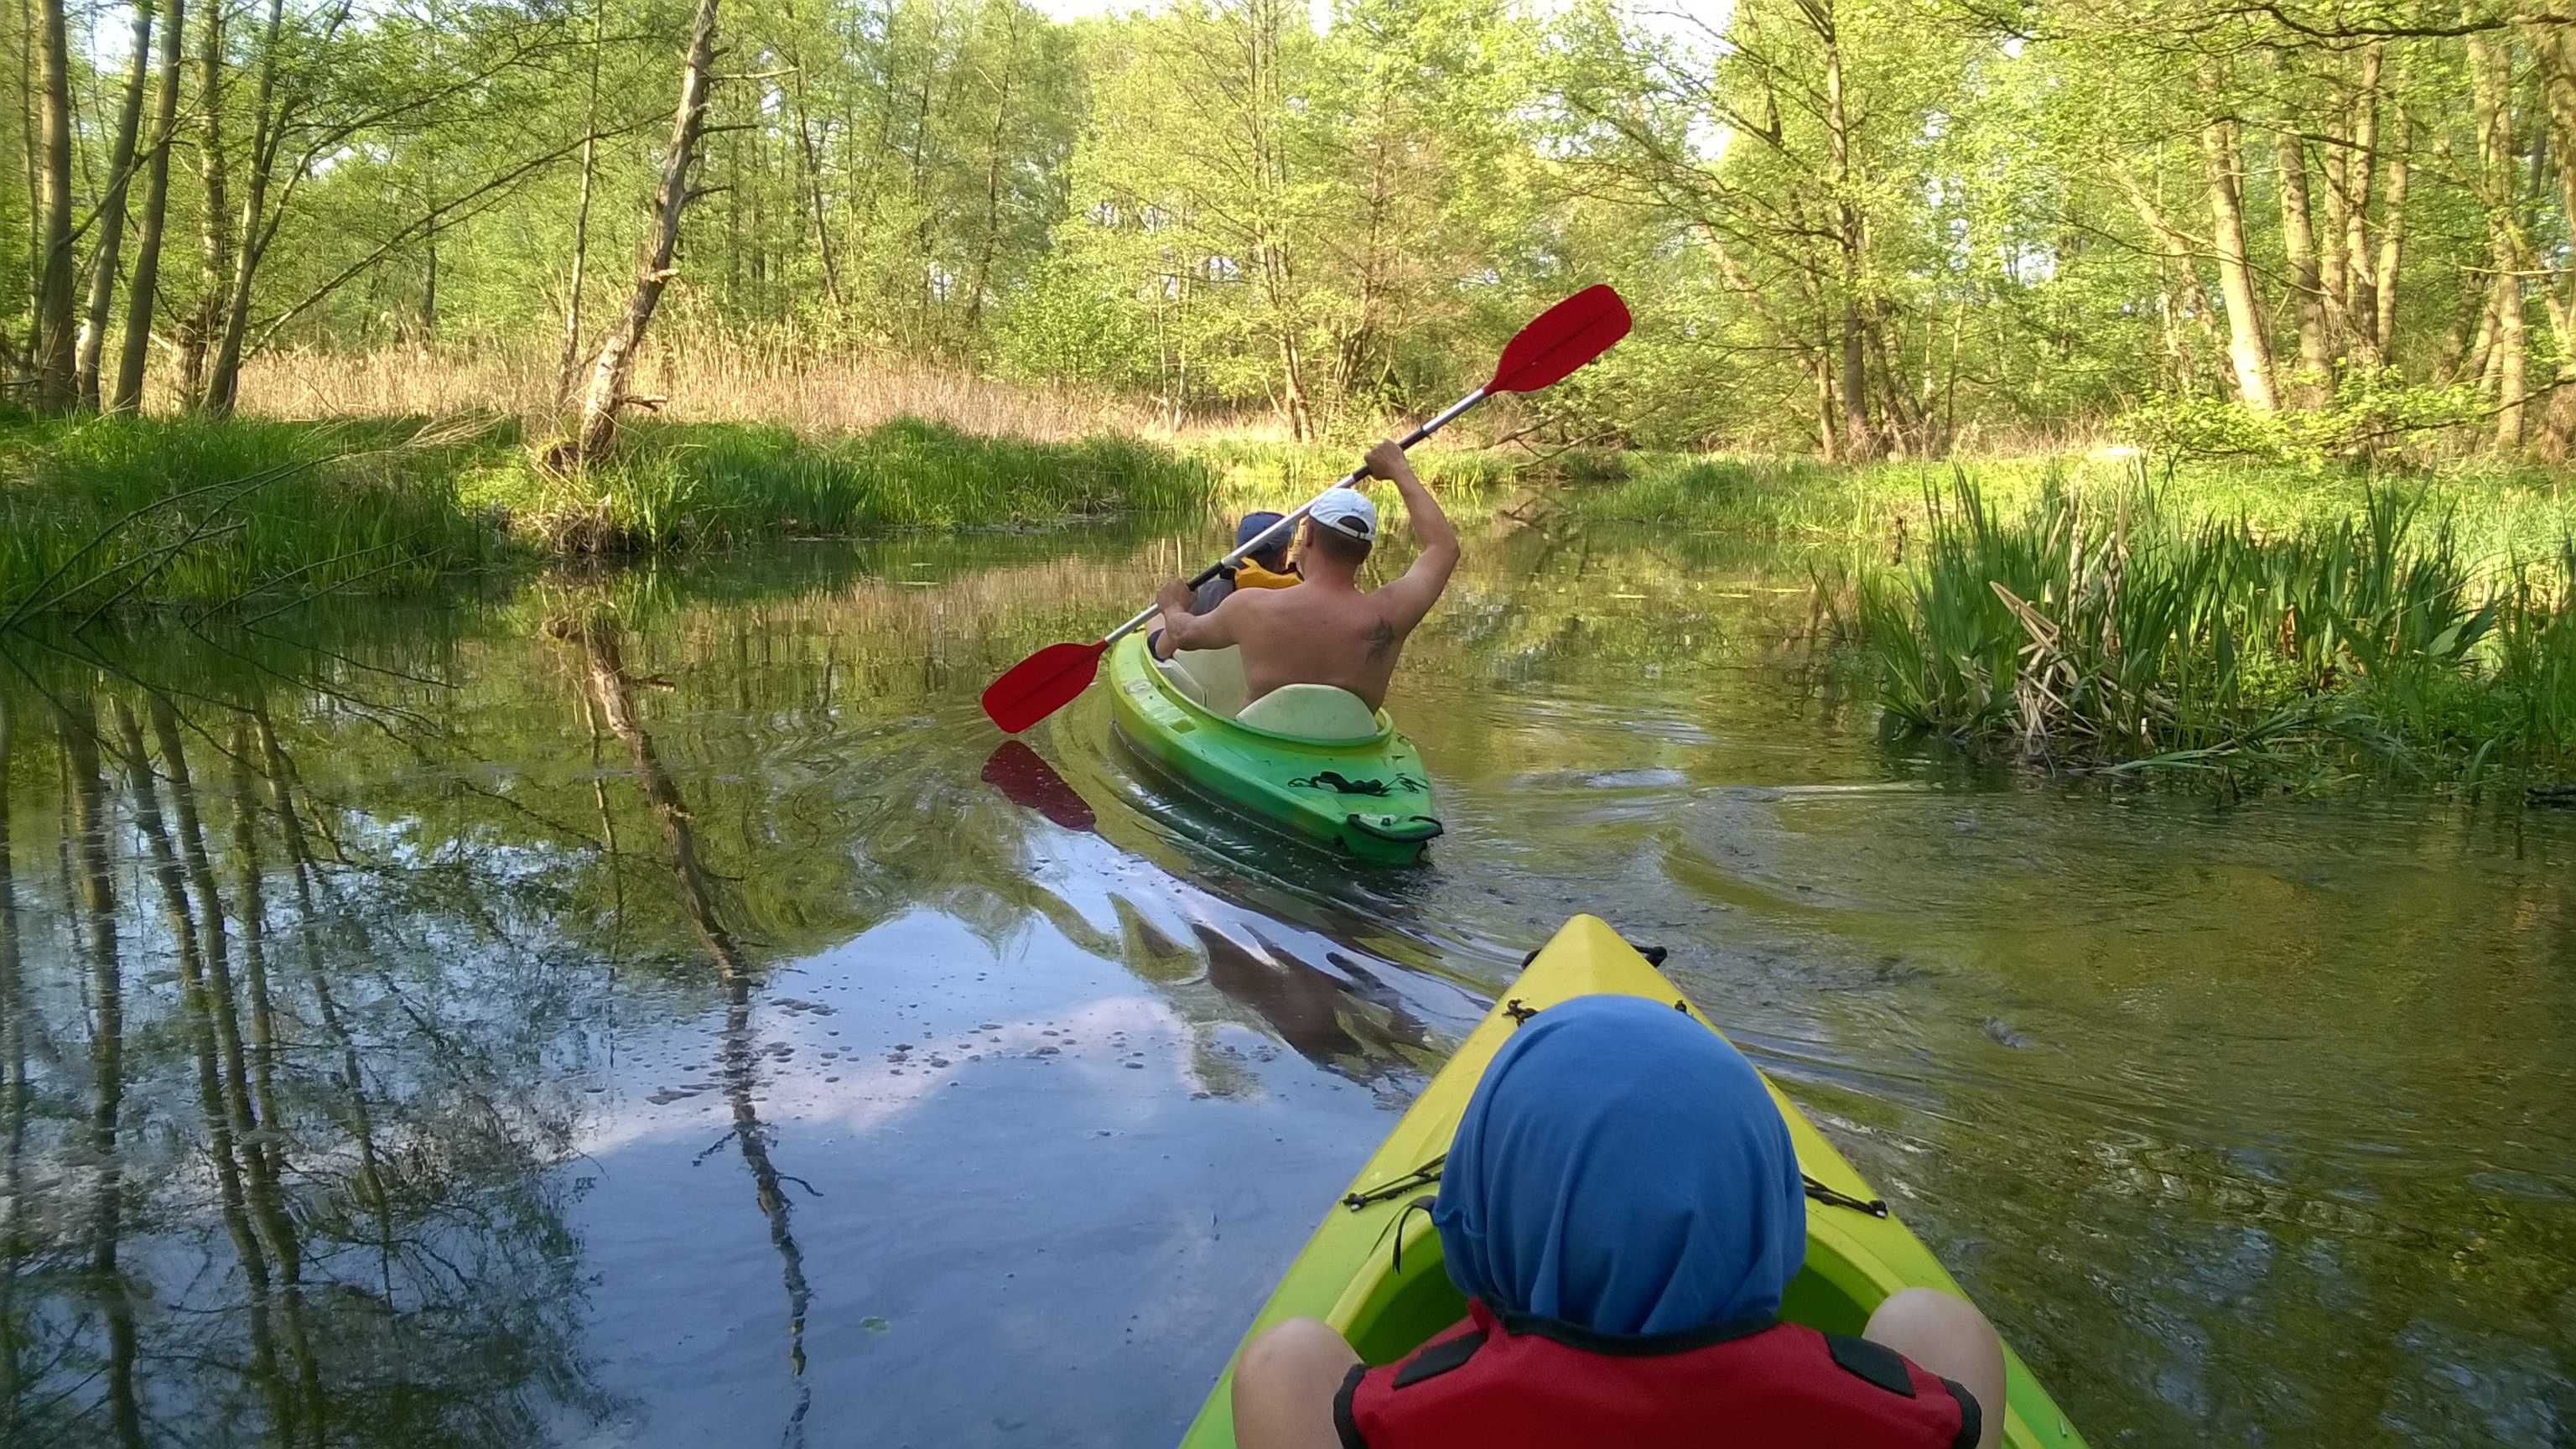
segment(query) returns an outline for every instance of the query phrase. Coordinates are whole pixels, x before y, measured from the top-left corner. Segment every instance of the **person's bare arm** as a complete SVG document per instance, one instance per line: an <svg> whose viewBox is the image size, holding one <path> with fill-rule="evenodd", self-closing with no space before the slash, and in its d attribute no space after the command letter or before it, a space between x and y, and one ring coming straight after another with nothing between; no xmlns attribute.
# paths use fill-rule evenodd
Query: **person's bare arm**
<svg viewBox="0 0 2576 1449"><path fill-rule="evenodd" d="M1391 439L1379 442L1366 454L1370 472L1393 483L1406 507L1409 526L1422 546L1416 560L1404 575L1373 594L1390 613L1390 622L1407 631L1420 622L1440 597L1462 554L1456 531L1427 487L1419 480L1400 445Z"/></svg>
<svg viewBox="0 0 2576 1449"><path fill-rule="evenodd" d="M1191 613L1195 593L1184 579L1174 578L1161 589L1157 602L1162 614L1161 628L1166 644L1174 651L1224 648L1239 642L1234 629L1242 611L1234 607L1243 594L1232 594L1204 615Z"/></svg>

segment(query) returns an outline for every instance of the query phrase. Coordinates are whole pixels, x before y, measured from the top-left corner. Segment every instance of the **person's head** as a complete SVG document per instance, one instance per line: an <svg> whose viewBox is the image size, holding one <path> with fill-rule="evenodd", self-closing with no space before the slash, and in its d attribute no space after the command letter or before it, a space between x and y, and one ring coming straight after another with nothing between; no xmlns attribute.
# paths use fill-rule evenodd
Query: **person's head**
<svg viewBox="0 0 2576 1449"><path fill-rule="evenodd" d="M1337 566L1346 572L1355 572L1368 556L1378 532L1377 512L1368 497L1354 489L1338 488L1327 494L1308 514L1300 545L1300 557Z"/></svg>
<svg viewBox="0 0 2576 1449"><path fill-rule="evenodd" d="M1755 1070L1730 1044L1674 1006L1624 994L1576 997L1540 1011L1498 1051L1465 1111L1445 1162L1433 1212L1450 1278L1462 1292L1501 1312L1529 1313L1618 1336L1674 1332L1771 1316L1804 1257L1806 1202L1786 1125Z"/></svg>
<svg viewBox="0 0 2576 1449"><path fill-rule="evenodd" d="M1281 530L1273 540L1245 557L1249 560L1273 572L1285 572L1294 530ZM1281 521L1284 515L1271 511L1257 511L1247 514L1240 520L1235 538L1235 547L1241 548Z"/></svg>

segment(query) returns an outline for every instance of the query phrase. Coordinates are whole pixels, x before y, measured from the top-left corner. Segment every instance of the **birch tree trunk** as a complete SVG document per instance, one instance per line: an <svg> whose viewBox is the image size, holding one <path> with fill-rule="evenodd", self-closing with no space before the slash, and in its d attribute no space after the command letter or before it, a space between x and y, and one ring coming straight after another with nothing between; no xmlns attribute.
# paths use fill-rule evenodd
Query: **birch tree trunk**
<svg viewBox="0 0 2576 1449"><path fill-rule="evenodd" d="M994 119L988 140L985 213L980 246L968 296L966 323L970 334L980 333L986 292L992 262L997 249L1004 140L1018 63L1022 9L1019 0L1001 0L1007 15L1005 56L999 77Z"/></svg>
<svg viewBox="0 0 2576 1449"><path fill-rule="evenodd" d="M2221 63L2212 57L2201 62L2200 84L2209 115L2200 132L2212 222L2213 243L2229 327L2229 350L2241 402L2252 411L2271 412L2277 408L2270 344L2261 320L2248 261L2242 209L2242 157L2235 122L2228 117L2225 102L2225 74Z"/></svg>
<svg viewBox="0 0 2576 1449"><path fill-rule="evenodd" d="M2401 111L2397 117L2388 165L2375 274L2376 296L2370 319L2373 350L2378 360L2385 361L2393 341L2406 228L2404 210L2410 175L2408 149L2412 141L2410 121Z"/></svg>
<svg viewBox="0 0 2576 1449"><path fill-rule="evenodd" d="M2518 192L2517 159L2508 107L2509 43L2477 34L2467 39L2480 164L2477 189L2484 205L2496 299L2493 368L2497 401L2494 446L2501 451L2518 451L2522 441L2526 384L2526 348L2524 306L2518 273L2521 250L2514 213Z"/></svg>
<svg viewBox="0 0 2576 1449"><path fill-rule="evenodd" d="M76 367L79 404L86 411L98 411L102 403L100 379L104 337L116 283L145 89L150 76L149 51L152 29L152 0L135 0L131 40L132 58L112 149L109 180L95 216L96 233L88 292L77 346Z"/></svg>
<svg viewBox="0 0 2576 1449"><path fill-rule="evenodd" d="M104 404L108 412L127 413L139 411L156 305L168 199L170 155L175 135L184 45L185 0L169 0L161 26L161 53L153 135L145 171L146 185L133 277L128 293L127 312L115 383Z"/></svg>
<svg viewBox="0 0 2576 1449"><path fill-rule="evenodd" d="M699 0L685 57L672 131L652 205L652 224L641 249L634 286L623 314L601 343L570 447L557 462L579 467L603 455L613 442L636 354L674 268L683 214L694 194L687 183L697 152L710 91L719 0Z"/></svg>
<svg viewBox="0 0 2576 1449"><path fill-rule="evenodd" d="M224 0L205 0L198 61L200 73L199 164L205 202L200 220L200 293L194 312L184 324L181 340L181 384L185 407L196 410L205 402L205 368L209 345L219 323L219 309L229 270L228 185L222 138L222 88L224 61Z"/></svg>
<svg viewBox="0 0 2576 1449"><path fill-rule="evenodd" d="M274 113L275 84L282 23L282 0L270 0L255 99L249 178L240 211L241 222L213 365L206 384L204 406L216 416L229 416L237 401L239 373L254 277L267 246L262 224L266 217L266 200L283 118Z"/></svg>
<svg viewBox="0 0 2576 1449"><path fill-rule="evenodd" d="M1859 297L1863 264L1863 220L1851 197L1850 126L1845 102L1839 36L1830 0L1805 0L1801 8L1823 44L1825 101L1830 165L1836 196L1836 238L1842 299L1839 348L1842 450L1845 460L1862 461L1879 451L1868 414L1865 376L1866 354Z"/></svg>
<svg viewBox="0 0 2576 1449"><path fill-rule="evenodd" d="M38 0L40 170L38 196L41 259L36 290L32 355L35 407L45 412L68 410L77 399L74 379L75 269L71 223L72 131L66 20L61 0Z"/></svg>
<svg viewBox="0 0 2576 1449"><path fill-rule="evenodd" d="M2293 133L2283 133L2278 145L2283 239L2289 274L2290 301L2297 326L2301 373L2292 389L2300 407L2320 407L2332 394L2334 352L2328 334L2328 295L2319 265L2317 240L2312 229L2307 165L2302 141ZM2340 240L2329 239L2330 255Z"/></svg>
<svg viewBox="0 0 2576 1449"><path fill-rule="evenodd" d="M2345 331L2363 362L2377 366L2385 352L2378 335L2378 285L2368 230L2369 213L2378 166L2379 92L2383 66L2381 46L2375 43L2364 50L2357 91L2351 102L2350 146L2346 164L2346 205L2340 242L2345 258L2346 289L2340 298ZM2337 239L2329 236L2325 242L2332 247ZM2395 165L2403 167L2402 153Z"/></svg>
<svg viewBox="0 0 2576 1449"><path fill-rule="evenodd" d="M557 368L554 405L558 413L569 404L577 365L586 273L587 237L596 167L600 57L605 0L594 0L591 58L580 181L573 230L573 258L568 285L562 341Z"/></svg>

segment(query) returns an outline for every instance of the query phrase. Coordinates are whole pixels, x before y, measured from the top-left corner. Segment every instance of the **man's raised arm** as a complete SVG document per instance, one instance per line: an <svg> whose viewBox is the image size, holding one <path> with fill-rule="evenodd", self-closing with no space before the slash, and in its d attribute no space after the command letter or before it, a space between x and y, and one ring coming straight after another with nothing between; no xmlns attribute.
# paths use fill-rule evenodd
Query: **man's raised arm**
<svg viewBox="0 0 2576 1449"><path fill-rule="evenodd" d="M1402 577L1377 591L1378 596L1405 611L1404 627L1418 623L1440 597L1462 553L1455 529L1428 488L1419 479L1400 445L1390 438L1375 445L1366 456L1370 472L1393 483L1405 506L1409 526L1421 545L1417 559Z"/></svg>

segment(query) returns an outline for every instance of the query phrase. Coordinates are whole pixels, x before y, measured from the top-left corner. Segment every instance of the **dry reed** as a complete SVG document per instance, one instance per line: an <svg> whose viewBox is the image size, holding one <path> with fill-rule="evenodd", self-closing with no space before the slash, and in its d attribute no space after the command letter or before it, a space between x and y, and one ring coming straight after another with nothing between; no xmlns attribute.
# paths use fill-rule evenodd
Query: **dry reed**
<svg viewBox="0 0 2576 1449"><path fill-rule="evenodd" d="M1149 412L1114 399L1073 390L992 380L957 368L845 349L831 350L699 330L678 330L646 347L633 388L640 395L665 399L659 415L677 421L773 422L810 435L860 432L908 416L978 435L1061 441L1106 433L1169 434ZM359 352L296 348L265 354L245 367L240 408L246 413L292 419L477 412L516 415L535 437L550 431L557 417L555 355L545 344L448 349L397 347Z"/></svg>

